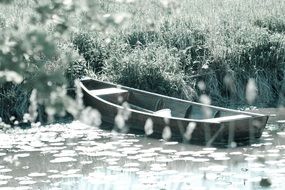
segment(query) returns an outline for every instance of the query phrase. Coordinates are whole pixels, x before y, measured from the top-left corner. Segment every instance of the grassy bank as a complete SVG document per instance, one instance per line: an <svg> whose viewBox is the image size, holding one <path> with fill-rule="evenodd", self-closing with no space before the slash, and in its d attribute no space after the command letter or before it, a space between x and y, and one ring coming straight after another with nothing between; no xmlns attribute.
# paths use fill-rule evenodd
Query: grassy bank
<svg viewBox="0 0 285 190"><path fill-rule="evenodd" d="M94 47L84 52L90 52L89 57L85 56L87 62L96 67L95 71L100 71L100 75L109 80L134 87L170 95L196 100L201 93L206 93L211 97L213 104L224 106L250 105L247 100L246 89L249 79L255 82L258 94L253 104L259 106L276 106L283 104L284 84L285 37L284 33L285 19L284 11L285 5L282 1L265 1L261 3L255 0L225 1L226 0L208 1L183 0L178 3L174 1L163 1L159 3L155 1L135 2L127 4L113 3L105 3L101 11L107 14L111 12L117 13L128 12L130 17L120 28L114 31L110 31L108 36L95 34L87 26L82 26L80 34L89 37L86 43L84 37L79 41L83 44L94 43ZM197 84L202 80L207 88L200 90ZM111 41L105 46L104 41L107 37ZM79 43L75 43L79 49L85 49Z"/></svg>
<svg viewBox="0 0 285 190"><path fill-rule="evenodd" d="M34 15L36 19L42 15L35 11L39 4L28 1L15 1L11 4L0 8L0 27L10 34L15 24L23 30L19 32L24 35L16 35L19 41L25 39L35 26L40 26L42 33L53 37L54 52L46 52L48 56L41 56L37 63L45 62L44 72L47 67L51 72L39 86L45 87L54 75L65 76L65 79L54 80L53 84L72 84L73 79L86 74L121 84L177 97L198 101L201 94L206 94L210 96L213 104L227 107L250 106L283 106L285 90L284 80L285 64L285 2L266 0L261 3L257 0L240 0L236 1L218 0L203 0L161 1L152 0L144 1L97 1L92 3L88 0L84 1L90 9L78 4L63 17L67 22L56 24L49 22L42 22L39 18L32 27L29 18ZM21 96L13 96L24 84L10 85L6 84L1 86L1 117L6 120L12 115L16 115L14 110L18 111L20 106L24 110L17 117L23 115L28 107L29 101L22 105L18 103ZM23 95L27 100L31 91L39 80L32 80L36 83L29 82L30 88L24 88ZM60 9L47 16L55 19L54 15L61 15L67 9ZM11 69L3 63L5 55L1 55L1 70ZM255 88L258 94L253 101L248 102L249 96L253 96ZM41 69L31 70L30 74L39 74ZM42 52L33 52L33 55L42 54ZM248 85L248 80L252 81L253 86ZM4 106L8 101L9 109ZM60 31L66 28L67 32ZM22 52L18 52L20 58ZM21 73L23 69L16 71Z"/></svg>

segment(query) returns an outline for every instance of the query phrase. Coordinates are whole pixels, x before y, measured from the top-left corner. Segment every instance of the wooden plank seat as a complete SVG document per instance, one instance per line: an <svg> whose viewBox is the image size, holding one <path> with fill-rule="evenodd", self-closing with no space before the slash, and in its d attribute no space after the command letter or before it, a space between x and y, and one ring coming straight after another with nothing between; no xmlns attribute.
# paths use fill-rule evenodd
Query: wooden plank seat
<svg viewBox="0 0 285 190"><path fill-rule="evenodd" d="M154 112L152 113L155 115L163 117L171 117L171 110L167 108L163 108L165 109L161 109Z"/></svg>
<svg viewBox="0 0 285 190"><path fill-rule="evenodd" d="M128 103L128 104L130 107L132 109L144 112L151 113L153 114L153 111L151 110L146 109L136 105Z"/></svg>
<svg viewBox="0 0 285 190"><path fill-rule="evenodd" d="M109 95L114 94L121 94L128 93L128 91L123 89L117 88L103 88L105 89L90 90L90 93L95 96Z"/></svg>
<svg viewBox="0 0 285 190"><path fill-rule="evenodd" d="M243 119L250 118L253 116L242 114L238 114L240 115L236 115L226 116L214 118L204 119L202 121L219 123L221 122L225 122L229 121Z"/></svg>

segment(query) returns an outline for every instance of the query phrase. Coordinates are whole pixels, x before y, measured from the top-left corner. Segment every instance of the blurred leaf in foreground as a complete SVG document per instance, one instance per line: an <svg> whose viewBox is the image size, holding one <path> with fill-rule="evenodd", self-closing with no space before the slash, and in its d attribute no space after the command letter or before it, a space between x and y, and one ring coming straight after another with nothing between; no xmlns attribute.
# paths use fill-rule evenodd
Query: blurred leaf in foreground
<svg viewBox="0 0 285 190"><path fill-rule="evenodd" d="M15 0L0 0L0 3L5 4L9 4L13 2Z"/></svg>

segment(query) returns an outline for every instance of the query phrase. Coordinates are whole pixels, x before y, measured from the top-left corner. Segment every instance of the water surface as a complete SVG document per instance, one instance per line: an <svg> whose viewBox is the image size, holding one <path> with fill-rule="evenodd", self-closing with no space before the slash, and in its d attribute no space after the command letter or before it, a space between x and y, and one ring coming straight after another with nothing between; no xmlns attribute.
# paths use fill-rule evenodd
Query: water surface
<svg viewBox="0 0 285 190"><path fill-rule="evenodd" d="M68 124L58 124L42 127L34 127L30 129L13 129L0 133L0 189L132 189L233 189L263 189L268 185L267 189L282 189L285 184L285 133L282 125L269 125L258 143L247 146L226 149L193 145L148 138L142 135L124 134L118 134L82 124L78 120Z"/></svg>

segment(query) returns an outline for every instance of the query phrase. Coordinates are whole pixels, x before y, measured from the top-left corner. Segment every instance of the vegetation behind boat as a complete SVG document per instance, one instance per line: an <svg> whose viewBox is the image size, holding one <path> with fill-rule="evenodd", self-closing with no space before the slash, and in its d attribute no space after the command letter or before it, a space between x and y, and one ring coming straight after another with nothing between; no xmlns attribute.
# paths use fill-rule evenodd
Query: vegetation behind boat
<svg viewBox="0 0 285 190"><path fill-rule="evenodd" d="M46 109L51 113L63 113L61 104L49 105L52 92L58 93L58 88L64 84L72 84L74 79L85 74L128 86L191 100L200 101L200 95L207 94L211 99L212 105L219 105L227 107L245 106L284 106L284 24L284 3L265 1L262 6L255 0L223 1L215 2L203 0L199 1L161 4L150 0L142 2L126 3L120 3L111 1L97 2L86 11L76 3L69 6L52 1L39 4L35 2L15 0L0 7L0 27L3 33L1 37L1 72L7 70L16 72L19 79L25 78L24 82L12 83L6 78L1 77L0 98L0 117L6 122L13 123L17 120L21 120L24 114L28 112L30 97L34 88L38 90L42 104L49 108L56 107L56 109ZM254 102L248 103L246 89L249 79L254 82L252 93L258 92ZM62 22L53 23L54 15L58 15ZM98 13L99 20L94 20L90 13ZM73 7L77 8L82 11L76 12ZM50 3L58 6L46 6ZM51 11L48 7L54 7ZM45 38L49 39L46 44ZM21 68L24 63L25 69Z"/></svg>

